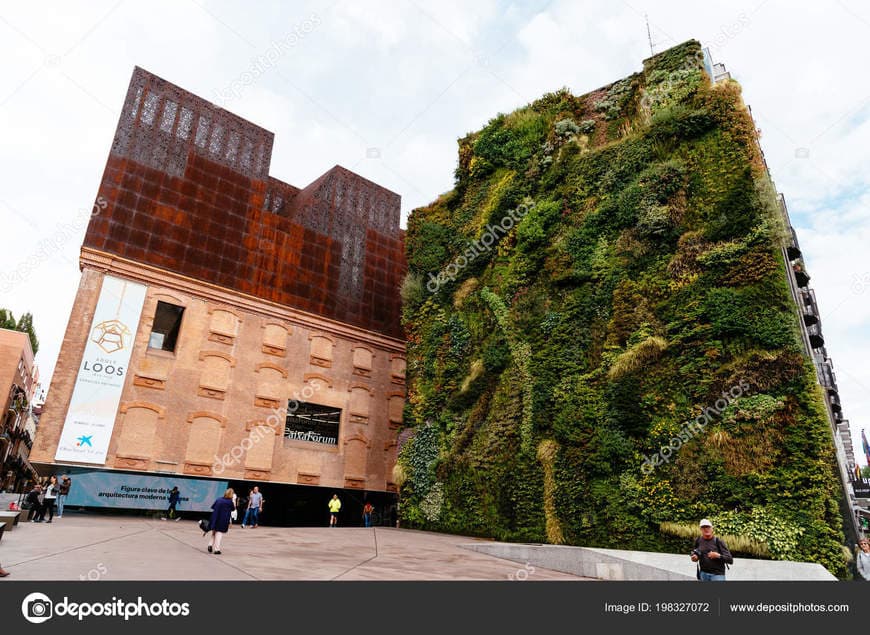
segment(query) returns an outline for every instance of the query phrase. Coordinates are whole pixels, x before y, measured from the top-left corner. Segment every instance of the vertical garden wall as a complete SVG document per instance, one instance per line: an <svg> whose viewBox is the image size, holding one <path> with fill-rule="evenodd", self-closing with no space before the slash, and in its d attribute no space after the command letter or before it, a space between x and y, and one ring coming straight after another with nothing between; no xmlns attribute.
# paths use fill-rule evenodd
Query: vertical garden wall
<svg viewBox="0 0 870 635"><path fill-rule="evenodd" d="M403 285L403 318L408 338L409 397L405 420L415 433L402 449L397 469L403 525L512 540L651 550L686 551L686 529L711 516L721 533L741 537L747 554L820 562L838 575L845 575L833 444L811 363L803 353L781 252L783 224L756 139L754 125L734 81L712 84L704 71L699 43L691 41L649 59L641 72L579 98L566 90L551 93L460 140L455 189L410 216L406 241L409 274Z"/></svg>

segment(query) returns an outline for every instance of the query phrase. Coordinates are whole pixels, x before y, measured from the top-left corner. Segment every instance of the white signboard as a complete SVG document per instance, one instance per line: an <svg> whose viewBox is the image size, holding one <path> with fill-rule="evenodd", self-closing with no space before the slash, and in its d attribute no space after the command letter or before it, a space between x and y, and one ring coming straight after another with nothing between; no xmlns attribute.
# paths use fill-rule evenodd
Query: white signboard
<svg viewBox="0 0 870 635"><path fill-rule="evenodd" d="M55 460L97 464L104 464L115 421L135 337L146 293L146 286L111 277L105 276L59 443Z"/></svg>

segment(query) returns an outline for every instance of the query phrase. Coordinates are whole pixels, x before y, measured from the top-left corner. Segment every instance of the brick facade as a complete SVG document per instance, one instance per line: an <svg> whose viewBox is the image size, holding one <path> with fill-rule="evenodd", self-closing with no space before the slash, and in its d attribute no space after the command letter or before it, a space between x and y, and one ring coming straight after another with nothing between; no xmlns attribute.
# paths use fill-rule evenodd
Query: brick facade
<svg viewBox="0 0 870 635"><path fill-rule="evenodd" d="M395 492L391 477L404 398L404 343L401 337L399 285L405 270L398 196L345 169L336 167L302 190L267 176L273 135L137 68L132 80L81 254L82 278L46 402L31 461L52 465L105 274L145 284L147 291L105 465L115 469ZM342 409L338 437L335 446L284 437L285 415L290 398ZM148 347L158 300L185 308L174 353Z"/></svg>
<svg viewBox="0 0 870 635"><path fill-rule="evenodd" d="M36 395L38 378L29 335L19 331L0 329L0 391L3 410L0 416L0 486L16 491L24 480L30 479L31 471L27 462L31 443L30 433L25 429L29 415L29 405Z"/></svg>

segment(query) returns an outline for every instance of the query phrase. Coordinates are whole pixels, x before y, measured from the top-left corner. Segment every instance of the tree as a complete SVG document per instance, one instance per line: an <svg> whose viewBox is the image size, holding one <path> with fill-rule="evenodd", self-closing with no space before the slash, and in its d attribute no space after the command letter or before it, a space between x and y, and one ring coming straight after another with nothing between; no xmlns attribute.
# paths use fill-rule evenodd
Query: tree
<svg viewBox="0 0 870 635"><path fill-rule="evenodd" d="M0 309L0 328L15 330L16 328L16 323L14 317L11 312L6 309Z"/></svg>
<svg viewBox="0 0 870 635"><path fill-rule="evenodd" d="M26 312L19 318L15 328L16 330L27 333L30 339L32 348L34 355L38 352L39 343L33 324L33 317L30 312Z"/></svg>
<svg viewBox="0 0 870 635"><path fill-rule="evenodd" d="M0 308L0 328L20 331L28 334L34 355L38 352L39 342L33 324L33 317L31 313L27 312L21 315L17 323L12 312L6 309Z"/></svg>

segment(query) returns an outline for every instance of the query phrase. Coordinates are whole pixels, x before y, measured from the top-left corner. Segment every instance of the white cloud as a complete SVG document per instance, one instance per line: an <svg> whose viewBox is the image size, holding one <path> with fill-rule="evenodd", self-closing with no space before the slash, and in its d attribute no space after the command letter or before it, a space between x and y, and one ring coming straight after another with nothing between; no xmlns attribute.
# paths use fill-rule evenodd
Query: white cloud
<svg viewBox="0 0 870 635"><path fill-rule="evenodd" d="M693 37L714 46L714 53L740 81L763 134L762 144L778 188L785 192L823 312L826 340L840 379L844 408L856 431L870 426L863 368L870 343L870 292L848 295L852 279L869 271L862 252L870 236L870 183L864 169L870 160L870 89L863 80L870 12L861 2L783 4L764 0L696 3L631 0L627 3L554 1L537 4L491 0L484 2L269 2L250 6L224 2L154 2L147 5L109 1L88 3L9 4L0 21L0 46L4 83L0 96L0 169L5 176L0 198L0 267L8 271L29 254L29 245L93 203L133 65L138 65L210 100L274 42L285 39L315 13L320 21L228 108L276 133L272 174L301 187L338 162L403 195L403 213L429 201L452 185L457 138L484 125L496 112L507 112L565 84L579 95L638 70L649 53L644 14L648 15L657 50ZM32 310L43 346L38 359L46 378L51 374L79 277L77 262L80 235L0 302L18 312ZM382 159L365 159L369 147L380 148ZM807 149L807 158L795 158L798 147Z"/></svg>

